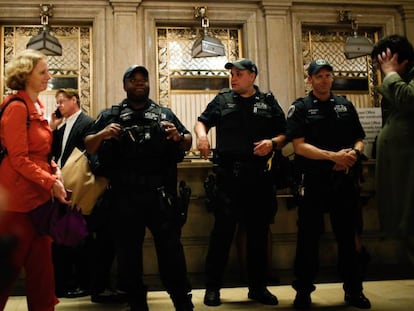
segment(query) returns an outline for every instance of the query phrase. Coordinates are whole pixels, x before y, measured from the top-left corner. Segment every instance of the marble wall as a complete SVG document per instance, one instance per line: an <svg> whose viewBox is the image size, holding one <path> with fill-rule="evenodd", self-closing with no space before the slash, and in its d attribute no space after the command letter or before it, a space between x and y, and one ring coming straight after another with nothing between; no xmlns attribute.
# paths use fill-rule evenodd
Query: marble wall
<svg viewBox="0 0 414 311"><path fill-rule="evenodd" d="M111 0L70 0L55 2L50 24L89 24L93 26L93 79L93 111L94 117L103 108L111 105L124 97L122 86L122 74L130 64L137 63L145 65L151 72L151 85L156 86L156 25L198 25L198 21L194 18L194 6L207 6L210 23L216 25L236 25L243 28L243 56L255 59L261 71L257 81L262 89L270 89L277 95L282 106L287 109L293 99L303 95L304 90L302 53L301 46L301 27L306 24L337 25L338 11L348 10L358 17L360 26L374 26L382 29L384 34L398 33L405 34L414 42L414 3L410 0L381 1L373 0L353 0L345 2L337 0L274 0L256 1L240 0L207 1ZM39 24L39 1L21 0L9 1L5 0L0 2L0 24ZM150 97L157 98L154 87Z"/></svg>

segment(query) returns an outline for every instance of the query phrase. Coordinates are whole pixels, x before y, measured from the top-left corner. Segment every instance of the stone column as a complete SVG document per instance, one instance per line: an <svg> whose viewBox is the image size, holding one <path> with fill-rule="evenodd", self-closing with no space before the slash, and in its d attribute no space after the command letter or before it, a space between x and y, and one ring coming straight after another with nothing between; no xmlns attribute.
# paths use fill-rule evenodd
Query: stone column
<svg viewBox="0 0 414 311"><path fill-rule="evenodd" d="M112 9L113 21L112 33L108 33L108 37L112 39L107 41L108 47L111 51L113 55L109 55L108 60L113 60L108 62L107 67L108 78L107 85L110 94L114 105L125 97L125 93L123 89L122 78L124 72L130 65L141 63L142 57L142 50L145 48L139 44L139 32L143 32L142 25L139 25L138 12L138 8L143 0L110 0L110 4Z"/></svg>
<svg viewBox="0 0 414 311"><path fill-rule="evenodd" d="M285 112L286 112L291 103L294 98L294 90L293 83L294 79L293 64L293 38L291 24L290 9L293 2L289 0L283 1L263 1L262 6L265 22L266 32L264 38L266 41L266 52L259 55L267 60L269 88L275 95Z"/></svg>
<svg viewBox="0 0 414 311"><path fill-rule="evenodd" d="M411 5L403 5L401 9L402 20L404 24L405 32L405 34L410 42L414 45L414 5L409 4Z"/></svg>

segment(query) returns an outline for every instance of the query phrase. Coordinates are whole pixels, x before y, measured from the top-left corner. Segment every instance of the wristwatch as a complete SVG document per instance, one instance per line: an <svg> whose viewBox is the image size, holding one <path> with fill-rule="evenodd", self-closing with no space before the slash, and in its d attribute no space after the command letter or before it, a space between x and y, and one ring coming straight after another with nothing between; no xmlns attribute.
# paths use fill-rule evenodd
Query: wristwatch
<svg viewBox="0 0 414 311"><path fill-rule="evenodd" d="M278 143L274 140L272 139L271 138L272 146L272 150L276 150L277 148Z"/></svg>
<svg viewBox="0 0 414 311"><path fill-rule="evenodd" d="M357 156L358 159L361 155L361 151L358 149L354 148L351 150L355 151L355 152Z"/></svg>

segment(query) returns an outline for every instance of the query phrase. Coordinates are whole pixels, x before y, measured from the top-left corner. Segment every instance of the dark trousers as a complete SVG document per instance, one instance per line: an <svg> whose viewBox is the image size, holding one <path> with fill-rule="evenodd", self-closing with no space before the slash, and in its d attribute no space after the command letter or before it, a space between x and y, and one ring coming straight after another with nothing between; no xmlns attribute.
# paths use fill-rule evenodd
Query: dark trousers
<svg viewBox="0 0 414 311"><path fill-rule="evenodd" d="M246 231L246 255L248 283L249 288L261 289L267 285L268 260L267 256L268 234L269 224L276 210L276 201L272 186L268 176L263 175L251 176L250 171L248 175L234 175L232 171L221 170L217 171L217 188L218 195L216 209L214 210L215 220L214 226L211 232L205 269L206 275L206 289L220 289L223 284L223 279L235 231L238 224L242 224Z"/></svg>
<svg viewBox="0 0 414 311"><path fill-rule="evenodd" d="M118 260L118 268L120 287L127 292L129 302L132 306L141 305L145 302L146 287L143 281L143 245L146 226L150 230L153 236L157 257L160 276L164 286L174 301L187 300L187 294L192 290L187 277L186 262L182 245L180 240L181 230L178 220L178 213L174 213L173 210L166 210L161 204L156 192L151 190L146 191L138 187L129 191L122 189L114 192L114 204L117 208L115 213L116 229L116 240Z"/></svg>
<svg viewBox="0 0 414 311"><path fill-rule="evenodd" d="M293 287L298 291L312 292L314 288L313 284L319 269L319 245L320 237L323 232L323 213L329 213L331 225L337 242L337 251L338 270L344 282L344 291L357 292L362 291L362 275L356 251L355 236L357 229L358 192L351 177L343 173L332 173L323 174L306 174L304 181L304 196L298 210L298 229L295 265L295 275L297 279L293 283Z"/></svg>
<svg viewBox="0 0 414 311"><path fill-rule="evenodd" d="M108 232L102 231L98 231L94 233L94 238L91 253L92 251L91 280L90 290L92 295L96 295L102 292L106 289L110 289L114 287L111 280L111 273L113 264L115 260L115 244L114 237L108 234Z"/></svg>
<svg viewBox="0 0 414 311"><path fill-rule="evenodd" d="M75 247L71 247L52 243L52 251L55 279L55 288L57 296L63 296L66 292L75 290L78 288L89 291L90 281L90 263L89 261L90 241L88 236L81 244Z"/></svg>
<svg viewBox="0 0 414 311"><path fill-rule="evenodd" d="M114 224L114 209L110 204L111 193L109 189L100 198L94 208L92 214L87 217L89 228L91 235L91 279L90 290L92 295L96 295L108 288L113 288L111 274L116 255L115 247Z"/></svg>
<svg viewBox="0 0 414 311"><path fill-rule="evenodd" d="M95 205L91 214L86 219L88 223L89 230L91 237L91 252L91 264L90 268L91 280L90 290L92 295L96 295L102 292L106 289L114 289L116 286L112 282L112 268L115 262L116 255L115 242L115 225L114 216L115 208L111 204L112 193L111 190L106 190Z"/></svg>

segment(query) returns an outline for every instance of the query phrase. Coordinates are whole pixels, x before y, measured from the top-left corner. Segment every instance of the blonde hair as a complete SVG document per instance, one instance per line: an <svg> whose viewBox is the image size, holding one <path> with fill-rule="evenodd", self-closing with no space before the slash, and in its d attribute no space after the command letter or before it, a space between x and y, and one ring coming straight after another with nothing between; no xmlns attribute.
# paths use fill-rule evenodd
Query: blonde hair
<svg viewBox="0 0 414 311"><path fill-rule="evenodd" d="M30 49L26 49L16 55L6 64L5 71L5 83L7 87L13 90L21 90L25 89L27 76L30 74L41 59L45 59L46 61L46 56L39 51Z"/></svg>

